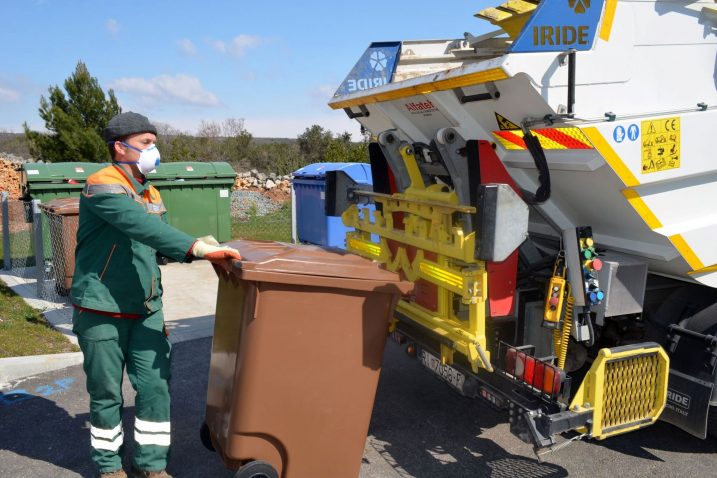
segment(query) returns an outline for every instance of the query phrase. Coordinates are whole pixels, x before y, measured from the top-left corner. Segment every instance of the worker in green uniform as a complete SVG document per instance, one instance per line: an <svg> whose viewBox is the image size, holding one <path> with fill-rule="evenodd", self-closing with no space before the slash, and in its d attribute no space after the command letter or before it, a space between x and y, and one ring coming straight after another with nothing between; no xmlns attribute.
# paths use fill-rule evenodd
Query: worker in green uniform
<svg viewBox="0 0 717 478"><path fill-rule="evenodd" d="M124 434L121 421L123 372L125 368L135 392L134 454L132 462L132 477L171 478L166 469L170 446L170 346L164 326L162 307L162 287L156 252L180 262L187 262L195 258L204 258L226 269L231 266L231 259L241 260L240 252L208 240L198 240L168 225L161 216L166 212L159 193L148 181L146 175L159 165L160 156L155 144L157 131L147 118L137 113L120 113L110 120L103 132L114 163L89 177L81 196L75 267L71 296L74 307L73 328L83 353L90 403L91 456L103 478L126 478L121 457Z"/></svg>

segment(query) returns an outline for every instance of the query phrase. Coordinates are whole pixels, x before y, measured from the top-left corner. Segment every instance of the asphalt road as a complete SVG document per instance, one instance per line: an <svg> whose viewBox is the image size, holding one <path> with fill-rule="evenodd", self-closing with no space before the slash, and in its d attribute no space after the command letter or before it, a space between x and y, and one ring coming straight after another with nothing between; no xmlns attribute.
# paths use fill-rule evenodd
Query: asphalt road
<svg viewBox="0 0 717 478"><path fill-rule="evenodd" d="M404 354L397 345L388 343L360 478L545 477L658 476L662 477L715 476L717 468L717 440L701 441L665 423L604 441L576 442L540 461L535 458L531 447L511 435L504 416L478 401L461 397ZM81 367L77 366L62 371L47 373L13 385L0 396L0 478L63 478L97 476L89 459L88 404ZM217 455L204 449L198 438L198 430L203 419L210 339L199 339L174 345L172 390L173 402L173 446L169 469L176 477L232 477ZM126 430L132 430L133 392L126 381Z"/></svg>

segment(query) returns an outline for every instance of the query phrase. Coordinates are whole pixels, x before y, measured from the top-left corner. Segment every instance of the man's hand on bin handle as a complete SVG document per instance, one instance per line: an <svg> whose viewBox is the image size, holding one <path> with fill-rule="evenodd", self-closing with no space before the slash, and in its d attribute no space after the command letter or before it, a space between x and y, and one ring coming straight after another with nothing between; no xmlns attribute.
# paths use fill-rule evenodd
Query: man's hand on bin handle
<svg viewBox="0 0 717 478"><path fill-rule="evenodd" d="M232 266L232 259L237 260L243 259L237 250L227 246L220 246L218 242L211 236L207 236L198 239L194 244L191 251L192 255L198 258L207 260L220 267L226 271L230 271Z"/></svg>

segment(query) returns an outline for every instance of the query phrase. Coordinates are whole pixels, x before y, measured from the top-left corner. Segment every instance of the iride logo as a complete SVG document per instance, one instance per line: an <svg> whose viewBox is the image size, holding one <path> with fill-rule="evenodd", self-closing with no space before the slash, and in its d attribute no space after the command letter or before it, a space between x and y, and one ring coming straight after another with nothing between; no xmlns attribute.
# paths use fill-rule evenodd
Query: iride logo
<svg viewBox="0 0 717 478"><path fill-rule="evenodd" d="M573 9L576 14L582 14L586 12L586 10L590 8L590 0L568 0L569 4L569 7Z"/></svg>
<svg viewBox="0 0 717 478"><path fill-rule="evenodd" d="M668 388L667 395L667 400L682 408L686 409L690 409L690 397L684 394L675 391Z"/></svg>
<svg viewBox="0 0 717 478"><path fill-rule="evenodd" d="M374 70L378 72L382 71L386 68L387 64L387 58L385 54L380 51L376 51L371 54L369 60L371 66Z"/></svg>

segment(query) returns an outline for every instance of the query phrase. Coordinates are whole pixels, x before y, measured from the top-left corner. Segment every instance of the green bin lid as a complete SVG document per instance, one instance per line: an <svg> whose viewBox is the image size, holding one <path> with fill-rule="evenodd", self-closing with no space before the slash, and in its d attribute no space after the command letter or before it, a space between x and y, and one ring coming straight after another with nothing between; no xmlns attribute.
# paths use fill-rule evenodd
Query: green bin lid
<svg viewBox="0 0 717 478"><path fill-rule="evenodd" d="M207 179L228 178L235 179L236 173L228 163L224 162L172 162L170 163L162 163L157 167L156 171L148 174L147 177L151 180L193 179Z"/></svg>
<svg viewBox="0 0 717 478"><path fill-rule="evenodd" d="M88 176L107 166L107 163L91 163L69 162L64 162L60 163L25 163L22 167L22 181L24 184L35 183L61 183L70 180L84 182Z"/></svg>

